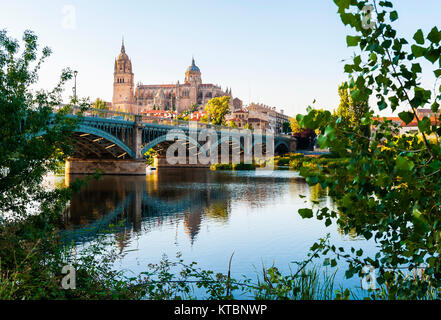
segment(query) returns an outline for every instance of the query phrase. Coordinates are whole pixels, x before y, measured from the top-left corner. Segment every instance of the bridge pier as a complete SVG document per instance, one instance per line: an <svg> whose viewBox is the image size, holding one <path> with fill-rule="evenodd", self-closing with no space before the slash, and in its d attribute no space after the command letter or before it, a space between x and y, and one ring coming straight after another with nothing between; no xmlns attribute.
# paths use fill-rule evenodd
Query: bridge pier
<svg viewBox="0 0 441 320"><path fill-rule="evenodd" d="M135 160L131 159L127 160L116 160L98 159L94 160L84 159L66 159L65 174L93 174L99 172L105 175L146 175L146 164L145 160Z"/></svg>

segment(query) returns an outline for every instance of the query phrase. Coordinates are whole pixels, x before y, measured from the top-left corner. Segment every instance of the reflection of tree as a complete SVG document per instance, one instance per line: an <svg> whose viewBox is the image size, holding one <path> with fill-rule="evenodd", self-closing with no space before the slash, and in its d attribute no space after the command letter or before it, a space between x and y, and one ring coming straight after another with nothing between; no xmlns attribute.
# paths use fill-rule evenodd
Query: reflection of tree
<svg viewBox="0 0 441 320"><path fill-rule="evenodd" d="M209 205L205 210L205 214L207 218L211 218L216 220L225 221L227 220L231 210L230 206L230 202L214 202L209 204Z"/></svg>
<svg viewBox="0 0 441 320"><path fill-rule="evenodd" d="M321 184L317 184L312 187L311 186L310 194L310 198L311 202L319 202L324 199L325 195L326 197L326 191L319 185Z"/></svg>
<svg viewBox="0 0 441 320"><path fill-rule="evenodd" d="M338 215L340 216L340 220L343 225L337 225L337 230L340 235L349 237L349 240L364 240L364 237L358 234L357 233L355 228L351 228L347 233L342 229L347 227L344 224L346 219L347 219L341 211L337 210Z"/></svg>

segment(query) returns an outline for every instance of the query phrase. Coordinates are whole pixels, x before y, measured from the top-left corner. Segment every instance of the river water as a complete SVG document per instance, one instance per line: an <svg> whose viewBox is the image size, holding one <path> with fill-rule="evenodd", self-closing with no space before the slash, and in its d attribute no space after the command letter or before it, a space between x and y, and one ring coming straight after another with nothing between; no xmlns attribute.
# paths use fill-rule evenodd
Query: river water
<svg viewBox="0 0 441 320"><path fill-rule="evenodd" d="M311 245L320 238L329 233L333 244L347 248L361 248L366 252L373 254L376 248L372 242L353 236L343 236L334 224L326 228L324 222L313 219L302 219L297 211L301 208L316 206L326 206L333 209L333 202L319 186L311 187L294 171L212 171L204 169L161 169L144 176L102 176L99 180L92 179L71 201L65 220L67 235L80 244L88 244L110 224L123 220L123 225L108 235L116 240L117 249L124 254L116 265L133 276L145 271L149 263L158 263L164 254L173 259L179 251L186 262L196 261L201 268L226 273L230 257L234 251L231 273L233 277L240 278L243 274L254 279L263 266L268 267L275 265L284 273L297 268L291 262L304 260ZM335 281L347 287L355 288L360 286L360 278L344 279L344 265L340 265ZM65 178L67 184L86 176L71 176Z"/></svg>

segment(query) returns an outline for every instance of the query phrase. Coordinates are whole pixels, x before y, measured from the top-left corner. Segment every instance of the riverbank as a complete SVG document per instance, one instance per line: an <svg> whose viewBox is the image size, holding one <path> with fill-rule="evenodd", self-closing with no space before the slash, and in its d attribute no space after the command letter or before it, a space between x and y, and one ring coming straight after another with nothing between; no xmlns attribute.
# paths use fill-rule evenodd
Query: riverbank
<svg viewBox="0 0 441 320"><path fill-rule="evenodd" d="M251 164L240 163L238 164L228 164L224 163L211 165L210 169L215 171L220 170L228 170L232 171L243 170L254 170L258 168L272 167L276 170L288 170L299 171L303 168L308 169L303 171L309 174L316 174L320 172L324 174L330 174L332 169L347 165L350 161L348 159L335 157L331 154L314 154L294 153L290 153L282 156L276 156L269 160L256 160Z"/></svg>

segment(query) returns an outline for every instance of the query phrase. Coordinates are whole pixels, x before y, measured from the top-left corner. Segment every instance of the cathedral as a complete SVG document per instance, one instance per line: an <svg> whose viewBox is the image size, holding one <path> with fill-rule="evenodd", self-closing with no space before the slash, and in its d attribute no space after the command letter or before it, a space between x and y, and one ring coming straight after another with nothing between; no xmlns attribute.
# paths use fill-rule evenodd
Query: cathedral
<svg viewBox="0 0 441 320"><path fill-rule="evenodd" d="M131 61L125 51L124 41L123 40L120 53L115 61L114 68L114 79L113 90L112 109L116 111L126 112L139 114L149 110L172 110L180 113L191 108L192 106L197 105L201 108L213 97L230 96L232 110L242 108L242 101L237 98L233 99L231 89L224 91L217 85L202 83L201 72L198 66L196 66L194 58L185 73L185 78L182 84L178 81L174 84L154 85L144 85L140 83L135 88L134 83L134 75Z"/></svg>

